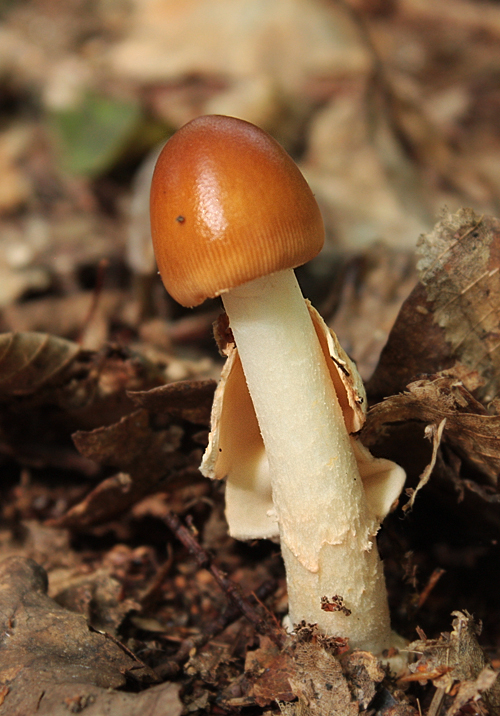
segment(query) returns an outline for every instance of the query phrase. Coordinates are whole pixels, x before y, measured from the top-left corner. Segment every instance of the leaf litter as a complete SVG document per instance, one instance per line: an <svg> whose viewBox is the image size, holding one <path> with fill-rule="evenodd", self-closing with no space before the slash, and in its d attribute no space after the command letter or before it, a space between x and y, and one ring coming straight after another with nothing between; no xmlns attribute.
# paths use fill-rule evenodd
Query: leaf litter
<svg viewBox="0 0 500 716"><path fill-rule="evenodd" d="M2 462L0 554L9 560L2 613L17 612L18 624L4 624L4 650L0 652L0 713L176 714L362 714L391 716L497 713L494 675L478 646L478 638L499 668L498 563L498 221L489 215L499 204L497 116L498 12L492 4L460 0L459 7L426 1L315 3L311 24L296 0L279 3L285 22L268 10L259 20L263 38L279 26L280 46L269 77L241 19L243 3L225 2L224 22L209 11L215 4L202 0L174 8L179 22L193 34L202 14L210 26L175 63L148 63L152 48L144 30L154 25L162 52L171 52L163 38L176 29L162 3L69 3L55 12L50 2L7 4L1 13L2 105L0 208L0 304L0 458ZM408 471L413 510L394 509L380 534L396 628L410 640L420 626L414 681L393 683L370 654L345 652L345 644L327 642L308 625L287 641L279 624L286 611L286 587L276 545L236 545L227 538L220 487L204 482L196 469L208 435L208 414L218 367L209 335L216 304L206 313L180 314L154 283L154 267L142 278L124 257L129 179L139 160L177 125L199 112L222 110L257 121L303 155L303 164L325 211L328 233L338 240L301 279L314 291L368 379L389 333L389 339L367 387L372 407L362 438L384 457L398 451ZM199 62L206 38L239 60L215 71ZM103 127L127 105L119 132L96 144L89 126ZM391 323L416 278L412 249L415 235L422 230L417 285ZM445 200L452 207L431 232L431 216ZM132 39L136 42L132 69L122 51ZM444 632L455 610L452 634L430 640L423 635ZM482 617L486 627L480 636L466 609ZM11 635L27 645L29 650L8 651ZM393 247L366 247L366 241L381 236ZM45 577L29 558L48 570L50 598L45 592ZM357 254L347 256L337 248L356 245ZM141 683L131 674L156 673ZM65 176L63 165L86 175ZM477 208L453 213L466 202ZM139 235L149 240L144 218ZM65 631L54 629L54 613Z"/></svg>
<svg viewBox="0 0 500 716"><path fill-rule="evenodd" d="M219 708L231 710L254 704L266 709L278 704L284 714L359 714L378 703L373 713L405 716L419 712L403 692L395 690L376 658L362 652L346 653L346 645L318 634L310 626L302 625L295 638L280 636L269 638L278 625L250 605L252 600L219 573L212 556L199 547L194 522L187 528L169 511L174 504L185 505L190 493L200 515L210 492L197 473L201 451L206 441L210 407L215 385L213 380L194 380L166 383L160 369L137 354L110 350L94 354L81 350L77 344L40 334L4 334L4 360L0 361L4 406L19 415L52 409L59 413L53 425L68 421L68 432L81 456L95 465L97 484L61 514L45 512L48 529L101 536L102 526L113 525L124 537L138 518L159 516L188 550L200 570L211 571L232 605L225 617L205 624L206 637L189 636L189 629L180 641L162 630L169 611L161 608L153 619L141 615L141 603L154 611L169 593L174 561L167 558L164 569L148 557L150 574L157 575L155 599L140 600L148 592L146 575L133 585L133 553L124 546L109 553L112 565L124 564L124 571L95 570L87 575L80 560L65 569L63 578L54 583L58 614L83 651L88 621L118 634L130 618L138 635L129 644L140 648L156 666L156 677L148 666L142 666L153 680L160 674L177 679L182 672L190 687L183 700L191 709L208 708L217 688ZM365 444L376 445L396 423L423 423L434 442L432 461L412 496L412 501L431 477L443 445L473 469L480 493L491 501L496 493L500 457L498 447L498 417L477 391L485 384L482 368L490 375L489 365L478 364L476 371L457 361L453 367L410 382L405 391L373 405L362 433ZM436 688L432 709L440 698L458 707L482 699L495 714L494 678L481 649L476 646L484 667L472 674L456 671L446 688L431 678ZM115 676L98 664L99 676L91 677L65 701L87 711L104 701L103 686L124 687L124 671ZM34 604L49 605L36 563L20 561L20 569ZM52 650L58 657L61 640L51 623L45 627L44 616L29 617L38 621L40 642L28 652ZM14 672L6 670L3 699L22 699L25 687ZM158 704L169 698L173 714L179 702L175 685L166 681L165 693L158 691ZM237 658L231 643L237 627L243 636L239 658L245 655L243 672L236 669ZM251 629L239 624L239 614L246 614L253 629L265 628L258 649ZM190 571L183 570L188 612L194 608ZM102 643L116 648L129 659L135 657L108 636ZM39 677L24 668L33 695ZM61 689L51 686L62 699L69 679L63 676ZM422 662L410 668L424 682ZM11 557L6 567L11 574L20 557ZM151 694L162 687L150 686L134 698ZM159 660L151 655L166 648L166 657ZM206 615L214 614L215 603L205 605ZM45 641L51 633L56 646L46 647ZM218 540L227 556L227 539ZM93 659L101 652L91 645ZM51 703L51 690L46 691L46 703ZM431 643L424 640L418 647L424 649ZM45 669L52 671L51 661L45 661ZM9 664L17 662L9 652ZM450 673L438 665L438 673ZM270 594L278 595L276 583ZM126 695L116 691L117 700ZM258 581L259 570L251 577Z"/></svg>

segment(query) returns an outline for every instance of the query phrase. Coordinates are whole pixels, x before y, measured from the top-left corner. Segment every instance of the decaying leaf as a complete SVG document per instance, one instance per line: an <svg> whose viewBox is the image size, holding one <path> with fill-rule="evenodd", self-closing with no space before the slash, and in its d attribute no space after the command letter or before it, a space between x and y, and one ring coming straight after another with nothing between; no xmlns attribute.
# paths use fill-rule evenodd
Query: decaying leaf
<svg viewBox="0 0 500 716"><path fill-rule="evenodd" d="M492 217L479 217L471 209L463 209L453 215L446 214L431 233L421 236L418 245L418 251L421 257L417 267L428 298L433 304L434 321L444 329L445 337L450 346L453 355L471 370L479 372L485 382L481 390L484 401L489 402L499 394L500 388L500 221Z"/></svg>
<svg viewBox="0 0 500 716"><path fill-rule="evenodd" d="M134 404L127 394L127 390L145 390L165 383L165 378L159 367L139 354L116 346L105 346L97 353L82 350L74 343L45 334L33 333L0 334L0 452L29 467L42 468L46 466L75 470L93 476L98 468L96 463L79 456L71 443L71 434L78 429L90 430L96 427L111 424L134 411Z"/></svg>
<svg viewBox="0 0 500 716"><path fill-rule="evenodd" d="M29 332L31 333L8 333L0 334L0 395L4 396L25 395L32 394L59 374L73 361L80 351L80 347L76 343L60 338L41 333Z"/></svg>
<svg viewBox="0 0 500 716"><path fill-rule="evenodd" d="M136 405L156 413L169 415L175 418L185 420L197 424L208 425L216 384L215 380L193 380L177 381L148 391L132 392L128 393Z"/></svg>
<svg viewBox="0 0 500 716"><path fill-rule="evenodd" d="M453 215L446 212L430 233L421 236L417 248L420 258L418 263L419 283L402 307L374 373L367 385L367 393L373 397L382 397L403 390L408 383L422 373L435 373L450 367L458 360L471 371L480 373L483 383L476 394L486 404L498 396L500 389L500 220L489 216L477 216L471 209L462 209Z"/></svg>
<svg viewBox="0 0 500 716"><path fill-rule="evenodd" d="M373 700L386 674L377 658L368 652L358 651L347 654L345 640L325 636L319 633L316 627L303 624L299 628L296 635L287 642L284 649L280 649L266 638L261 638L261 645L259 649L247 653L245 668L246 676L252 682L251 693L259 705L264 706L271 704L277 700L283 713L294 716L307 714L321 716L328 714L343 716L354 716L366 709Z"/></svg>
<svg viewBox="0 0 500 716"><path fill-rule="evenodd" d="M162 430L154 430L150 425L149 413L145 410L138 410L110 426L99 428L88 432L78 431L73 437L76 446L83 455L101 464L117 467L121 472L105 480L89 493L84 500L76 505L52 524L57 526L72 527L99 523L121 513L145 495L153 491L166 488L168 477L181 470L189 467L189 458L178 450L183 434L182 428L176 425L172 425Z"/></svg>
<svg viewBox="0 0 500 716"><path fill-rule="evenodd" d="M50 524L60 527L74 527L100 523L121 513L146 495L156 491L171 489L173 477L178 478L186 484L201 477L198 472L199 456L197 448L190 453L180 448L186 432L185 427L172 421L187 421L196 426L207 424L216 381L210 380L195 381L181 381L145 391L129 392L130 397L140 408L113 424L90 431L77 431L72 437L77 448L83 456L97 463L118 468L120 472L104 480L63 516Z"/></svg>
<svg viewBox="0 0 500 716"><path fill-rule="evenodd" d="M356 716L359 712L359 705L353 698L339 661L315 643L298 645L294 653L294 661L296 668L295 674L289 679L293 691L299 698L298 704L307 705L310 716L322 716L327 713L336 716Z"/></svg>
<svg viewBox="0 0 500 716"><path fill-rule="evenodd" d="M47 574L35 561L18 557L9 557L0 564L0 616L3 638L0 653L0 684L5 690L3 709L10 714L54 713L38 707L45 697L54 704L54 695L60 699L78 696L84 703L89 695L85 686L99 687L92 694L125 686L127 679L147 683L157 680L153 672L118 643L103 634L89 629L85 617L63 609L47 595Z"/></svg>
<svg viewBox="0 0 500 716"><path fill-rule="evenodd" d="M451 694L454 698L446 712L447 716L453 716L463 706L470 701L476 701L482 697L487 705L491 716L497 716L500 712L500 684L494 671L490 667L484 653L477 640L482 627L475 623L473 617L467 612L454 611L453 632L443 634L437 639L422 639L409 645L408 649L419 655L419 660L410 666L410 675L406 677L407 681L422 681L431 680L438 690L436 695L437 699L444 698L445 694Z"/></svg>
<svg viewBox="0 0 500 716"><path fill-rule="evenodd" d="M251 693L261 707L272 703L276 700L281 701L292 701L296 696L290 685L290 678L294 672L294 665L290 653L282 650L267 637L260 637L260 648L247 652L245 663L245 671L252 683Z"/></svg>
<svg viewBox="0 0 500 716"><path fill-rule="evenodd" d="M442 427L442 440L453 448L462 458L470 463L488 478L490 485L497 486L500 469L500 447L499 443L500 425L500 415L491 415L472 395L466 387L471 374L461 366L456 366L453 370L445 371L410 383L404 393L392 396L370 409L363 432L363 441L369 445L374 443L387 426L393 423L412 421L420 421L428 425L433 425L437 430L442 421L447 420Z"/></svg>

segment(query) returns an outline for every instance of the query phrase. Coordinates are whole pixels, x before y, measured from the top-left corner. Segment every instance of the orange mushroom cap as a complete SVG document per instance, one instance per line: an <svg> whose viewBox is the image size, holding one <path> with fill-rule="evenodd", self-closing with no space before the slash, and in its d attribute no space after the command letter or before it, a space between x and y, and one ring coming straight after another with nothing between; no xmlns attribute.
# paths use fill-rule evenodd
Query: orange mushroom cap
<svg viewBox="0 0 500 716"><path fill-rule="evenodd" d="M180 304L190 307L256 278L305 263L319 253L324 241L324 228L318 205L306 181L293 161L281 146L266 132L246 121L226 116L210 115L200 117L188 123L169 139L157 161L151 188L151 229L157 263L165 288Z"/></svg>

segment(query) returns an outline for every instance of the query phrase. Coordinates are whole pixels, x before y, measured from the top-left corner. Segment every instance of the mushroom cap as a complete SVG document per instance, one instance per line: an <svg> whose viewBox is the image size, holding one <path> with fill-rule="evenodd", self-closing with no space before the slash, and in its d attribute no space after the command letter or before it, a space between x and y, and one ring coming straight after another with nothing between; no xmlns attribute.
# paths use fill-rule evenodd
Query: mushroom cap
<svg viewBox="0 0 500 716"><path fill-rule="evenodd" d="M249 281L282 270L299 266L318 254L324 242L324 228L319 208L308 184L291 158L279 144L263 130L243 120L219 115L206 115L189 122L168 140L157 161L151 188L151 229L157 264L166 289L181 305L191 307Z"/></svg>

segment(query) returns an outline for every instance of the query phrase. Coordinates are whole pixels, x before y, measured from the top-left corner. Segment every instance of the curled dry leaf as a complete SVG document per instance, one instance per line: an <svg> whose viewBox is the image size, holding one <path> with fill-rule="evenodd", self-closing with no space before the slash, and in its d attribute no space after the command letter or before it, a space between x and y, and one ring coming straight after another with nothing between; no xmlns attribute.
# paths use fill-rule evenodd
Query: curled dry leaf
<svg viewBox="0 0 500 716"><path fill-rule="evenodd" d="M198 479L199 456L195 450L192 455L180 449L186 428L169 420L184 420L199 426L208 422L216 382L212 380L181 381L145 391L128 392L130 397L140 408L113 424L90 431L77 431L73 436L74 443L83 456L102 465L110 465L119 469L119 473L104 480L81 501L60 518L51 523L60 527L74 527L100 523L120 514L145 496L159 490L167 490L172 487L171 480L175 475L186 483ZM159 428L155 424L155 416L167 416L169 423L166 427L161 419Z"/></svg>
<svg viewBox="0 0 500 716"><path fill-rule="evenodd" d="M442 421L446 421L442 426L442 440L447 444L463 459L467 461L487 477L491 486L497 487L500 470L500 447L498 437L500 430L500 415L490 415L466 388L467 379L471 375L461 366L456 366L454 370L444 371L428 378L410 383L404 393L392 396L372 407L368 414L366 423L362 433L363 441L368 445L374 444L382 432L391 424L401 422L420 421L428 425L433 425L437 431Z"/></svg>
<svg viewBox="0 0 500 716"><path fill-rule="evenodd" d="M145 390L165 383L165 378L158 366L137 353L119 347L107 345L99 352L82 351L77 344L46 334L32 333L0 334L0 452L16 459L22 464L38 468L46 466L76 470L92 476L97 470L96 463L79 456L71 445L70 435L77 429L90 430L98 426L112 424L135 410L126 390Z"/></svg>
<svg viewBox="0 0 500 716"><path fill-rule="evenodd" d="M419 283L402 307L374 373L367 385L367 393L373 397L382 397L403 390L409 382L424 373L435 373L450 367L458 360L471 371L477 371L484 382L476 394L485 404L498 396L500 389L500 220L487 216L479 217L471 209L462 209L455 214L445 213L431 232L420 237L417 249L420 257L417 267L419 274Z"/></svg>
<svg viewBox="0 0 500 716"><path fill-rule="evenodd" d="M3 638L0 659L0 684L4 689L4 700L2 706L6 713L33 714L63 713L62 709L46 710L47 702L57 703L76 696L84 701L90 693L94 695L125 686L127 679L148 683L156 681L156 676L152 671L117 642L89 628L84 617L64 609L47 596L47 574L35 561L18 557L9 557L0 564L0 609Z"/></svg>
<svg viewBox="0 0 500 716"><path fill-rule="evenodd" d="M500 221L492 217L478 217L471 209L463 209L454 215L446 214L431 233L421 237L418 244L418 251L421 257L417 267L428 298L433 304L434 321L443 328L445 337L453 355L471 370L479 372L485 383L481 390L484 401L489 402L499 394L500 386Z"/></svg>
<svg viewBox="0 0 500 716"><path fill-rule="evenodd" d="M4 396L25 395L32 394L60 374L75 358L80 353L80 348L76 343L43 333L28 332L26 333L10 333L0 334L0 395Z"/></svg>
<svg viewBox="0 0 500 716"><path fill-rule="evenodd" d="M59 527L74 527L100 523L121 513L144 496L158 490L167 488L168 479L171 475L189 467L189 457L178 450L183 434L182 428L174 424L165 429L155 430L150 426L150 418L147 410L137 410L113 425L96 429L88 432L78 431L73 436L76 447L82 455L104 465L111 465L120 469L120 473L105 480L89 493L84 500L73 507L63 517L51 523Z"/></svg>

